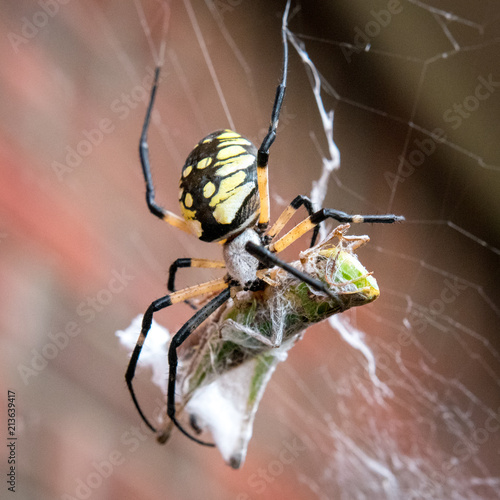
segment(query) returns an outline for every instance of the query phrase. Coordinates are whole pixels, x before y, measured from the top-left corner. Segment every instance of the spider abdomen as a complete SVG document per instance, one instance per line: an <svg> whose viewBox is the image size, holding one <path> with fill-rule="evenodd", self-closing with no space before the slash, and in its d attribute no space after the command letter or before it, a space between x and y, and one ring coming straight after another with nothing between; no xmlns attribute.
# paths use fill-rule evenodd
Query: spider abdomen
<svg viewBox="0 0 500 500"><path fill-rule="evenodd" d="M203 241L211 242L228 238L237 234L256 221L259 215L260 205L257 181L256 148L251 142L235 132L226 129L212 133L198 143L188 157L182 171L179 200L183 216L190 225L194 234Z"/></svg>

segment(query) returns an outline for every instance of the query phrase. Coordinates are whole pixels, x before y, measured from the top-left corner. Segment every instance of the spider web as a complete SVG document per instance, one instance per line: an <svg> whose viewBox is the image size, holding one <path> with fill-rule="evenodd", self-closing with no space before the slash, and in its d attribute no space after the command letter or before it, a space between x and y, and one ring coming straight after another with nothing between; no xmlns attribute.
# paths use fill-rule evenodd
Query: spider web
<svg viewBox="0 0 500 500"><path fill-rule="evenodd" d="M274 217L298 193L309 193L317 206L329 206L355 213L402 213L408 221L398 226L352 227L351 234L368 233L372 240L359 257L378 279L383 297L371 306L336 317L307 334L275 376L260 410L248 459L239 487L250 498L265 491L270 495L288 491L286 480L297 486L296 498L494 498L500 486L498 463L500 446L500 356L498 348L498 204L500 159L498 149L499 83L497 64L499 9L489 2L479 2L472 13L465 3L429 2L338 2L334 4L292 6L289 37L290 47L289 86L277 141L271 152L270 178ZM208 131L227 126L241 131L258 143L266 126L280 69L279 4L272 4L273 16L255 3L261 22L249 17L257 14L243 1L194 3L184 0L183 9L170 5L164 71L169 77L158 98L172 106L176 98L186 103L183 119L172 125L171 113L163 109L156 129L178 168L182 163L181 149L173 145L172 133L193 144ZM152 14L160 5L136 2L138 17L146 28L153 58L157 58L158 35L161 26ZM301 442L295 461L280 462L280 453L294 438ZM200 245L181 239L186 255L196 255ZM186 34L184 38L174 28L176 15ZM187 37L192 61L185 55Z"/></svg>

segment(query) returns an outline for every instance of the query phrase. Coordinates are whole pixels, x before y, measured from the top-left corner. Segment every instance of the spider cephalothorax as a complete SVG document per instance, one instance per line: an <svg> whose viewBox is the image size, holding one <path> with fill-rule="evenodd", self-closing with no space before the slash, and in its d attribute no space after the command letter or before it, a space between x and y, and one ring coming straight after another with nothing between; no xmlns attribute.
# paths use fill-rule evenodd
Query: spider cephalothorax
<svg viewBox="0 0 500 500"><path fill-rule="evenodd" d="M352 215L333 209L321 209L314 211L310 200L306 196L298 195L271 226L269 226L268 162L270 149L276 137L278 122L285 92L288 61L287 22L290 4L288 0L282 20L283 70L281 81L277 88L268 132L258 150L246 139L232 130L220 130L207 136L197 144L188 157L182 171L180 185L180 202L183 218L156 204L150 166L147 135L161 68L157 69L140 141L140 158L146 185L146 199L151 212L171 225L196 236L202 241L223 243L223 261L195 258L179 258L170 266L168 286L170 293L152 303L144 314L141 331L125 376L134 403L142 419L152 430L156 431L142 411L135 394L132 383L141 350L151 326L154 313L171 305L207 294L217 294L186 322L171 340L168 356L169 370L167 401L167 415L182 433L198 443L213 446L195 437L177 421L175 395L178 354L177 349L198 326L230 298L232 288L255 290L267 285L259 279L259 274L276 265L313 288L334 297L332 292L325 283L299 270L282 260L276 255L309 231L313 232L311 246L315 243L320 223L329 218L345 223L393 223L404 218L396 215ZM225 277L178 291L174 288L177 269L186 267L219 268L228 270ZM310 215L283 236L277 237L296 211L303 205ZM279 338L261 339L270 348L279 346Z"/></svg>

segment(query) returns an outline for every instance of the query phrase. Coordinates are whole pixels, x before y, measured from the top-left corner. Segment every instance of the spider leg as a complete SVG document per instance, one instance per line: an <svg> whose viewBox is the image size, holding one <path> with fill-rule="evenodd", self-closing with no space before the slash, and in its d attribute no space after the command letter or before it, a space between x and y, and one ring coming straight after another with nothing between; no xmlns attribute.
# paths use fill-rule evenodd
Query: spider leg
<svg viewBox="0 0 500 500"><path fill-rule="evenodd" d="M176 411L175 404L175 394L178 356L177 355L177 349L202 322L206 319L225 302L230 298L230 287L228 287L194 314L181 328L174 336L171 341L168 354L169 368L168 390L167 397L167 414L178 429L189 438L199 444L209 446L214 446L214 444L205 442L198 439L185 430L177 420L175 416Z"/></svg>
<svg viewBox="0 0 500 500"><path fill-rule="evenodd" d="M405 220L403 216L398 216L393 214L377 215L350 215L344 212L332 209L322 208L297 225L287 233L268 247L271 252L279 253L286 248L297 239L304 235L307 232L316 228L320 223L329 218L331 218L343 223L393 223Z"/></svg>
<svg viewBox="0 0 500 500"><path fill-rule="evenodd" d="M184 258L180 258L172 263L169 269L169 274L168 283L167 287L169 291L174 292L175 290L175 279L176 273L179 268L225 268L225 263L222 261L217 261L206 259ZM186 300L185 302L196 311L197 307L193 305L191 301Z"/></svg>
<svg viewBox="0 0 500 500"><path fill-rule="evenodd" d="M145 416L140 406L134 391L132 383L143 345L150 330L154 313L174 304L201 295L218 291L228 286L224 279L219 279L213 281L187 288L183 290L169 294L161 298L154 301L148 308L143 317L141 332L134 349L125 375L126 382L133 401L142 419L153 432L157 431Z"/></svg>
<svg viewBox="0 0 500 500"><path fill-rule="evenodd" d="M183 218L165 209L157 204L155 200L155 193L152 179L149 155L149 148L147 140L147 136L154 102L159 80L160 70L160 65L155 69L155 75L145 119L142 130L139 146L139 150L142 169L146 185L146 198L147 204L151 213L173 226L186 232L192 234L190 227Z"/></svg>
<svg viewBox="0 0 500 500"><path fill-rule="evenodd" d="M284 227L295 213L301 206L305 207L309 215L313 215L314 211L311 200L306 196L302 195L298 195L282 213L266 233L269 243L274 239L276 235L280 233ZM314 246L319 232L319 223L313 231L310 247Z"/></svg>
<svg viewBox="0 0 500 500"><path fill-rule="evenodd" d="M338 296L330 290L326 284L297 269L288 263L282 260L269 250L252 242L247 242L245 249L267 267L272 267L277 266L281 268L307 284L316 290L324 293L337 300Z"/></svg>
<svg viewBox="0 0 500 500"><path fill-rule="evenodd" d="M291 0L288 0L282 20L283 65L282 79L276 90L276 94L272 111L270 125L267 133L258 151L257 158L257 177L260 202L260 214L258 224L259 230L263 232L267 229L270 217L269 189L268 182L268 168L269 150L274 141L276 136L280 113L284 98L286 87L288 60L287 23Z"/></svg>

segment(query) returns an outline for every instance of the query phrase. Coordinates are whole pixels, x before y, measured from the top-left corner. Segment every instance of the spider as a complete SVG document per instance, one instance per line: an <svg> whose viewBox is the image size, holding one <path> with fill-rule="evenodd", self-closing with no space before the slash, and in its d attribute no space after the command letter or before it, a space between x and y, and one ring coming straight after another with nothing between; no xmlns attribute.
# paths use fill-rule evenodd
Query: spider
<svg viewBox="0 0 500 500"><path fill-rule="evenodd" d="M143 316L141 331L126 372L125 379L133 401L143 421L154 433L158 432L142 411L132 385L141 350L151 326L154 313L172 305L204 295L218 293L210 301L197 310L172 338L168 353L169 369L167 399L167 415L182 433L199 444L210 446L215 444L200 440L185 429L176 418L175 396L177 375L178 349L197 327L239 290L256 292L268 286L262 278L262 271L277 265L313 288L333 296L326 284L296 269L276 256L280 252L306 233L312 231L311 247L315 244L321 222L330 218L342 223L393 223L405 219L395 215L351 215L337 210L325 208L315 211L308 196L298 195L271 226L268 180L268 167L269 151L276 137L279 117L286 89L288 60L287 23L291 0L288 0L282 19L283 69L280 83L277 88L268 131L258 150L251 142L239 134L227 129L213 132L200 141L189 155L183 168L180 183L180 204L183 218L156 204L149 158L147 136L160 74L160 66L157 67L139 145L140 158L146 186L146 199L150 212L172 226L194 235L204 242L219 242L223 248L223 261L193 258L178 258L169 268L168 289L170 293L152 302ZM175 278L178 268L226 268L226 277L175 291ZM294 214L302 206L309 212L306 218L281 237L277 237ZM279 339L270 338L267 342L271 348L279 346Z"/></svg>

